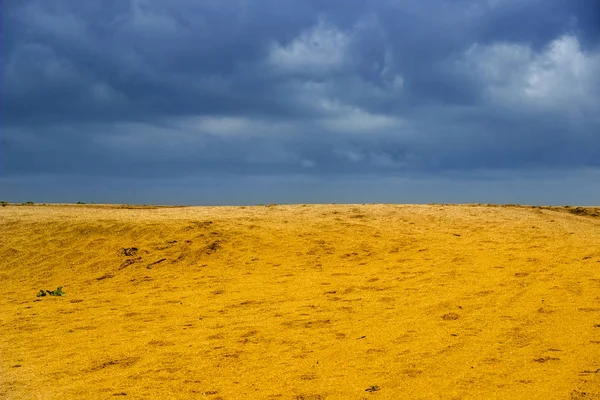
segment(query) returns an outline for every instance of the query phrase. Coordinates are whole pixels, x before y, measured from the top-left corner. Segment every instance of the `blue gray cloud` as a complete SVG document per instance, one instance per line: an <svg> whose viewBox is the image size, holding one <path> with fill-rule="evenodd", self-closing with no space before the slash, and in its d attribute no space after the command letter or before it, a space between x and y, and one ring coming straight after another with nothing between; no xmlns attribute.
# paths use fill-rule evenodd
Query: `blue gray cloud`
<svg viewBox="0 0 600 400"><path fill-rule="evenodd" d="M95 182L143 179L149 193L164 186L164 181L218 179L250 183L255 179L326 179L333 186L352 179L474 180L512 180L533 174L543 179L550 172L558 179L575 174L588 176L600 168L600 7L595 0L569 1L565 0L355 1L230 0L218 2L186 0L116 0L110 1L27 0L2 4L2 116L0 185L8 195L44 196L33 189L24 192L25 182L50 182L73 191L76 179L84 179L87 194ZM223 192L223 201L230 201L231 190ZM314 198L333 201L335 195ZM190 202L185 196L171 202Z"/></svg>

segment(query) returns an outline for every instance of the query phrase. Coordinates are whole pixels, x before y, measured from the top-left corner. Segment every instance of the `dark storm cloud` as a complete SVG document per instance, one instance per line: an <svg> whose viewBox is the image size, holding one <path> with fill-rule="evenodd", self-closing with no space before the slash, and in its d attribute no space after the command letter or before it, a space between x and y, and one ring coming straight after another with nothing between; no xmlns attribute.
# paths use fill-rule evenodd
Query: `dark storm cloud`
<svg viewBox="0 0 600 400"><path fill-rule="evenodd" d="M188 176L322 175L334 177L366 175L428 177L446 175L467 177L482 171L568 171L600 167L600 77L599 8L596 1L539 0L381 1L245 1L139 0L121 1L31 0L2 4L2 174L7 178L40 175L139 178L149 179Z"/></svg>

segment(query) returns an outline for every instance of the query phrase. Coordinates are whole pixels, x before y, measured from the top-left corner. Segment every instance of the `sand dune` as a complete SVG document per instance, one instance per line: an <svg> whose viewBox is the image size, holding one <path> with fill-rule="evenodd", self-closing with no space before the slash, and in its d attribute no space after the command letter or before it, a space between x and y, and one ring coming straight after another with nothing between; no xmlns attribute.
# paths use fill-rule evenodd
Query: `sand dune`
<svg viewBox="0 0 600 400"><path fill-rule="evenodd" d="M330 205L239 207L195 207L41 206L0 206L0 324L0 399L190 399L600 399L600 221L598 209L433 205ZM61 285L66 296L35 297L41 289L54 290Z"/></svg>

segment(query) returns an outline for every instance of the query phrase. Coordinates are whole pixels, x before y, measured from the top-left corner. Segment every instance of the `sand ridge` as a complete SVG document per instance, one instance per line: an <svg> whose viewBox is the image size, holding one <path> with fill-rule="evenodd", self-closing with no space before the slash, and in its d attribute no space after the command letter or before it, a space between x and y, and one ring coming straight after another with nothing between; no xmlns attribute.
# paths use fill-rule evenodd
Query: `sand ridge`
<svg viewBox="0 0 600 400"><path fill-rule="evenodd" d="M210 399L596 399L600 397L600 226L599 209L437 204L429 205L281 205L246 207L151 207L76 205L10 206L0 208L0 280L4 292L0 299L0 398L19 399L205 398ZM67 296L36 298L37 291L62 286Z"/></svg>

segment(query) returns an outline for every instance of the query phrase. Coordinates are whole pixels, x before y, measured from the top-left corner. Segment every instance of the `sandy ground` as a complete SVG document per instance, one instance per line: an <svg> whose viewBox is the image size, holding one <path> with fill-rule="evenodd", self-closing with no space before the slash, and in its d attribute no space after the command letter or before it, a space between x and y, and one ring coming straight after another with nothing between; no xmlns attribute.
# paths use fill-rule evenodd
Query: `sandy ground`
<svg viewBox="0 0 600 400"><path fill-rule="evenodd" d="M600 399L600 220L595 209L552 208L472 205L340 205L214 207L20 206L0 207L0 398L13 399L370 399ZM40 289L52 290L62 285L64 297L35 297Z"/></svg>

